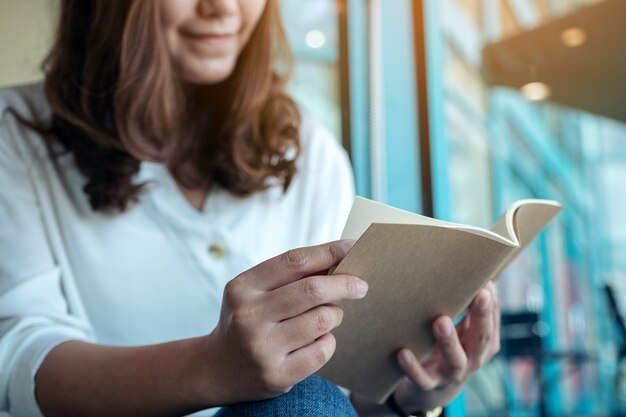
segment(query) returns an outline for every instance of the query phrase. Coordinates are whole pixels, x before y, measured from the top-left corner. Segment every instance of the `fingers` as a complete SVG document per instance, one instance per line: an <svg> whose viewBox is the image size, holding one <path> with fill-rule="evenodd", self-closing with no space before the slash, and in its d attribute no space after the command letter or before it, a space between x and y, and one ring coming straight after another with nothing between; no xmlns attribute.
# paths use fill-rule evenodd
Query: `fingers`
<svg viewBox="0 0 626 417"><path fill-rule="evenodd" d="M445 384L458 384L464 381L467 375L468 360L452 321L449 317L443 316L434 321L433 330L436 340L436 344L429 358L422 365L409 349L401 349L398 358L400 366L405 373L421 390L429 391Z"/></svg>
<svg viewBox="0 0 626 417"><path fill-rule="evenodd" d="M493 282L489 282L489 284L485 287L491 292L492 298L493 327L494 333L492 339L490 352L490 356L497 354L500 350L500 319L501 321L500 312L500 307L497 288Z"/></svg>
<svg viewBox="0 0 626 417"><path fill-rule="evenodd" d="M497 287L493 282L490 282L483 288L490 293L490 302L491 306L490 308L493 320L493 334L489 343L487 356L489 358L499 352L500 348L500 326L501 316ZM457 329L463 344L467 338L466 334L471 331L474 331L471 321L471 314L468 312L461 322L457 327Z"/></svg>
<svg viewBox="0 0 626 417"><path fill-rule="evenodd" d="M465 317L458 325L458 331L454 328L452 320L448 317L444 316L437 318L433 324L433 332L436 340L436 344L426 362L420 363L413 353L407 349L402 349L398 355L399 365L407 376L421 391L443 390L451 388L458 389L474 371L485 364L500 348L499 337L500 313L497 296L497 289L493 283L489 283L476 297L471 304Z"/></svg>
<svg viewBox="0 0 626 417"><path fill-rule="evenodd" d="M437 387L440 378L435 379L427 372L410 349L401 349L398 354L398 361L401 368L407 377L423 391L430 391Z"/></svg>
<svg viewBox="0 0 626 417"><path fill-rule="evenodd" d="M329 332L340 325L343 317L343 311L339 307L332 305L324 305L315 308L295 317L277 324L273 329L272 333L276 339L276 344L285 348L287 352L291 352L308 345L312 343L321 336Z"/></svg>
<svg viewBox="0 0 626 417"><path fill-rule="evenodd" d="M245 272L241 276L248 286L264 291L271 291L310 274L329 269L339 263L345 256L354 244L353 240L340 240L316 246L294 249L268 260Z"/></svg>
<svg viewBox="0 0 626 417"><path fill-rule="evenodd" d="M300 381L318 370L329 361L335 351L336 341L332 334L326 333L320 337L313 343L299 349L289 354L283 363L283 368L287 378L296 381Z"/></svg>
<svg viewBox="0 0 626 417"><path fill-rule="evenodd" d="M332 276L312 276L288 284L268 293L260 300L267 309L267 318L278 321L291 318L320 305L334 303L342 300L359 299L366 295L368 287L366 282L356 277L347 275L336 275Z"/></svg>
<svg viewBox="0 0 626 417"><path fill-rule="evenodd" d="M433 330L436 341L436 348L439 352L441 356L441 363L438 370L441 377L446 379L457 380L461 380L466 370L468 359L452 321L449 317L443 316L434 321Z"/></svg>
<svg viewBox="0 0 626 417"><path fill-rule="evenodd" d="M492 289L486 289L481 290L472 303L469 308L468 314L471 324L463 336L463 345L467 354L470 369L475 370L482 366L487 360L491 358L493 349L492 345L494 337L494 313L493 308L494 302Z"/></svg>
<svg viewBox="0 0 626 417"><path fill-rule="evenodd" d="M219 323L212 334L228 363L225 367L236 369L243 381L249 381L256 393L245 398L257 398L260 391L264 397L269 393L282 393L294 384L318 370L330 359L335 349L335 339L329 332L341 323L344 312L332 302L346 299L363 298L367 289L367 284L355 277L346 275L326 276L326 272L342 260L353 245L355 241L337 241L318 246L293 250L262 263L231 280L225 287Z"/></svg>

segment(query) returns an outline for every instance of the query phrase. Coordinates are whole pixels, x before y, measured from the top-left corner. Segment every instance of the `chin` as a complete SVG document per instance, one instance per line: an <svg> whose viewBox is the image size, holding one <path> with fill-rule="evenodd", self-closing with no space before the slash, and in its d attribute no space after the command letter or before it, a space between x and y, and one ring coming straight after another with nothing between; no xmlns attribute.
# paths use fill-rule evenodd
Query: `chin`
<svg viewBox="0 0 626 417"><path fill-rule="evenodd" d="M235 62L213 62L203 65L199 65L188 68L183 71L183 79L188 83L200 85L208 85L220 83L224 81L230 77L234 71L235 67Z"/></svg>

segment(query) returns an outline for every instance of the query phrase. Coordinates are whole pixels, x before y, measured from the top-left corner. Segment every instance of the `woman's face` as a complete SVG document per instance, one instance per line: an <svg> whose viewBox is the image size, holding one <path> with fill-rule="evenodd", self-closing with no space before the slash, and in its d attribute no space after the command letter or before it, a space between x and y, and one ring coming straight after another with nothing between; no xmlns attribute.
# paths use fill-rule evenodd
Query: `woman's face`
<svg viewBox="0 0 626 417"><path fill-rule="evenodd" d="M170 55L176 67L185 81L194 84L213 84L223 81L232 74L239 56L249 39L263 12L267 0L159 0L162 29Z"/></svg>

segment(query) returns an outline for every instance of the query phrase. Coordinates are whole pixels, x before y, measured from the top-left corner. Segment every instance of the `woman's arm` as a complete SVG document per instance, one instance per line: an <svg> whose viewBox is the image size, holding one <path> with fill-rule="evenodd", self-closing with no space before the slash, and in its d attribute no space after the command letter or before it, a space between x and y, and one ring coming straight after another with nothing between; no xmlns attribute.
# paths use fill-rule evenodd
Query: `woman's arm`
<svg viewBox="0 0 626 417"><path fill-rule="evenodd" d="M341 323L343 311L333 303L343 300L364 298L368 284L354 276L318 274L339 264L354 242L337 241L318 246L293 250L262 263L238 276L226 285L219 323L209 336L152 346L136 347L108 347L76 342L61 344L47 355L36 377L36 393L40 407L46 416L97 415L134 415L157 416L179 415L215 406L272 398L290 390L293 385L315 372L329 360L335 348L335 339L329 332Z"/></svg>
<svg viewBox="0 0 626 417"><path fill-rule="evenodd" d="M137 347L109 347L73 341L59 345L48 354L36 376L36 394L39 405L45 416L85 416L141 415L152 416L182 415L218 404L222 395L219 391L221 386L216 374L211 372L212 344L208 336L156 345Z"/></svg>

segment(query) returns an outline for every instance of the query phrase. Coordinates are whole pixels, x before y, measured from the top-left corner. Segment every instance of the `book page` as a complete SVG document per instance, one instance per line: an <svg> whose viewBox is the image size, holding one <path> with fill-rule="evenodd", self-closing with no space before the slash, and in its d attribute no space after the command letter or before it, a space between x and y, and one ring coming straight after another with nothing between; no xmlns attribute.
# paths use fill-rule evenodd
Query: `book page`
<svg viewBox="0 0 626 417"><path fill-rule="evenodd" d="M492 228L494 232L502 235L515 241L516 249L505 258L497 269L497 275L504 270L517 255L522 250L531 242L534 238L560 211L562 207L558 202L551 200L526 199L517 201L510 206L502 217L496 222Z"/></svg>
<svg viewBox="0 0 626 417"><path fill-rule="evenodd" d="M357 239L374 223L427 225L452 228L487 237L512 246L517 243L508 237L504 237L490 230L483 229L478 227L447 222L399 209L380 203L357 196L355 200L342 234L342 239Z"/></svg>
<svg viewBox="0 0 626 417"><path fill-rule="evenodd" d="M558 202L552 200L524 199L515 202L510 205L505 212L496 222L490 230L508 240L514 241L518 245L521 241L521 246L525 246L543 227L562 207ZM527 214L522 215L525 219L520 227L526 231L523 233L530 233L525 238L520 240L518 236L519 231L521 230L515 219L519 209L524 206L533 207L530 219ZM537 228L538 225L526 224L527 222L533 223L532 216L535 216L539 221L541 227ZM523 210L526 213L528 209ZM534 233L530 232L532 228ZM546 223L541 224L544 220Z"/></svg>

